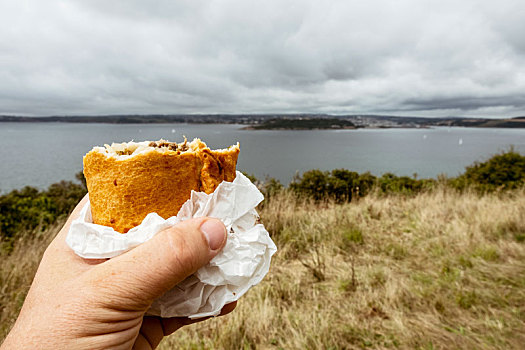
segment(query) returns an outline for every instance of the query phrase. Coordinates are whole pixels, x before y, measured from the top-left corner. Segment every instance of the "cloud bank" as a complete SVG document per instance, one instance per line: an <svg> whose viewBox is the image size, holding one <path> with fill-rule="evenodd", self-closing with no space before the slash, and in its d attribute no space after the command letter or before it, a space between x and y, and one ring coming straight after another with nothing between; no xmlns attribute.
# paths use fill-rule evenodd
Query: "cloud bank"
<svg viewBox="0 0 525 350"><path fill-rule="evenodd" d="M439 116L460 115L499 117L525 115L525 7L521 0L481 1L386 0L356 1L271 0L262 2L249 0L187 1L160 0L149 2L135 0L91 1L68 0L27 1L3 0L0 7L0 114L38 115L192 113L318 113L351 114L372 113Z"/></svg>

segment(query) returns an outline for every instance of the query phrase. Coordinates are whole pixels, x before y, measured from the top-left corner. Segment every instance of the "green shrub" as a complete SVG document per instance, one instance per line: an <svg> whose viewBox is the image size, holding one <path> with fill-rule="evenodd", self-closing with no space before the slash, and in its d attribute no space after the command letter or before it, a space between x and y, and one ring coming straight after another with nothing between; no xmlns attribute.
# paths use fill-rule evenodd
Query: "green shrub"
<svg viewBox="0 0 525 350"><path fill-rule="evenodd" d="M20 190L14 190L4 195L0 196L0 239L5 242L9 242L14 240L19 232L38 229L43 230L56 221L61 215L68 215L75 206L86 193L87 191L84 184L77 184L70 181L61 181L50 186L47 190L41 191L33 187L27 186ZM81 173L76 175L79 180Z"/></svg>
<svg viewBox="0 0 525 350"><path fill-rule="evenodd" d="M332 198L339 202L351 201L356 188L358 184L359 174L345 169L335 169L328 175L327 182L327 194Z"/></svg>
<svg viewBox="0 0 525 350"><path fill-rule="evenodd" d="M46 192L44 192L47 197L54 203L55 209L55 213L58 215L64 214L68 214L76 205L82 197L86 194L86 190L83 186L74 183L70 181L63 181L51 185Z"/></svg>
<svg viewBox="0 0 525 350"><path fill-rule="evenodd" d="M377 180L377 178L369 172L365 172L365 173L359 175L356 185L355 192L359 198L367 195L374 187Z"/></svg>
<svg viewBox="0 0 525 350"><path fill-rule="evenodd" d="M384 194L404 194L411 195L432 189L439 183L443 183L457 189L474 188L482 192L516 189L525 185L525 157L511 149L504 153L495 155L485 162L477 162L467 167L465 173L456 178L448 179L418 179L415 174L413 178L406 176L398 176L392 173L387 173L378 178L369 172L361 174L345 169L336 169L331 171L311 170L295 177L290 187L297 195L309 197L318 200L332 199L338 202L350 201L355 198L366 196L371 191L376 190Z"/></svg>
<svg viewBox="0 0 525 350"><path fill-rule="evenodd" d="M332 199L338 202L346 202L356 198L365 196L376 188L382 193L387 194L399 193L404 194L414 194L433 187L436 181L431 179L414 179L404 176L399 177L391 173L384 174L382 177L378 178L368 172L362 174L344 169L335 169L330 172L318 170L311 170L306 172L301 176L296 177L289 187L298 195L310 197L316 200Z"/></svg>
<svg viewBox="0 0 525 350"><path fill-rule="evenodd" d="M377 182L377 186L381 192L387 194L394 193L411 194L415 194L425 190L431 189L435 185L435 180L429 179L417 179L404 176L399 177L391 173L385 173L382 177L378 178Z"/></svg>
<svg viewBox="0 0 525 350"><path fill-rule="evenodd" d="M262 184L261 189L261 190L264 195L266 199L273 197L284 189L284 187L280 182L280 181L274 178L269 177L264 180L266 181Z"/></svg>
<svg viewBox="0 0 525 350"><path fill-rule="evenodd" d="M450 181L450 185L461 190L471 187L481 192L492 192L498 190L507 190L519 188L525 184L525 156L521 155L512 148L509 151L499 154L493 156L485 162L476 162L472 165L467 167L465 173Z"/></svg>
<svg viewBox="0 0 525 350"><path fill-rule="evenodd" d="M4 239L11 239L19 230L32 229L38 226L45 227L56 219L55 214L56 210L56 206L51 199L37 189L32 187L27 186L20 190L14 190L7 194L0 197L0 236Z"/></svg>
<svg viewBox="0 0 525 350"><path fill-rule="evenodd" d="M290 185L290 187L296 194L313 198L313 199L317 200L326 199L328 192L328 181L329 173L316 169L305 172L302 176L296 177Z"/></svg>

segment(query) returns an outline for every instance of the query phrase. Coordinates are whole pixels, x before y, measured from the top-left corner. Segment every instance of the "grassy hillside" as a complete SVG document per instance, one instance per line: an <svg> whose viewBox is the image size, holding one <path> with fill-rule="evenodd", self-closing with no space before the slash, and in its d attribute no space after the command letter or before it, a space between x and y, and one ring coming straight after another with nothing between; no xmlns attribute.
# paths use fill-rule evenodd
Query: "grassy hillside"
<svg viewBox="0 0 525 350"><path fill-rule="evenodd" d="M185 349L215 348L222 349L257 348L267 349L366 348L434 349L451 348L480 349L519 349L525 340L525 190L519 189L503 193L482 194L469 191L459 192L445 186L408 196L375 192L351 202L335 202L300 200L288 190L273 195L260 210L261 217L279 248L267 278L241 299L236 310L230 315L190 326L166 339L161 345L162 349L180 348ZM11 326L22 303L43 250L58 229L53 226L37 235L21 235L10 254L4 254L0 260L0 340Z"/></svg>

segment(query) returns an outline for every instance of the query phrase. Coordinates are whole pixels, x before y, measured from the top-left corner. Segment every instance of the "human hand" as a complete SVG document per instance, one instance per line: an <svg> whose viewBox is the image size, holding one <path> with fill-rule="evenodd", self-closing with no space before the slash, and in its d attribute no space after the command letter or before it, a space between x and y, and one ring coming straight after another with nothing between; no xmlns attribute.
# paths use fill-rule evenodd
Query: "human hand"
<svg viewBox="0 0 525 350"><path fill-rule="evenodd" d="M132 349L154 349L163 338L183 326L200 320L191 320L187 318L164 318L144 316L146 311L154 300L206 264L223 248L227 237L224 225L217 219L201 218L185 221L159 233L150 240L132 250L112 259L88 260L77 256L64 242L72 220L76 218L87 201L87 195L77 206L60 232L46 250L18 318L13 328L0 349ZM223 307L221 315L231 312L235 307L234 302Z"/></svg>

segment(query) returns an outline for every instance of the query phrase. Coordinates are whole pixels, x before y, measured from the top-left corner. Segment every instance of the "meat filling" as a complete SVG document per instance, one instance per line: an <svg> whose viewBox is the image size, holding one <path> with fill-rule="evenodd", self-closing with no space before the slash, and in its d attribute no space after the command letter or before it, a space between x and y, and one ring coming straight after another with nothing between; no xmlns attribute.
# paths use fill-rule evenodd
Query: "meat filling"
<svg viewBox="0 0 525 350"><path fill-rule="evenodd" d="M179 144L175 142L170 142L161 139L161 140L157 141L153 141L149 143L148 147L163 148L167 148L172 151L176 151L178 150L182 152L187 151L189 148L187 144L187 140L186 139L183 143Z"/></svg>
<svg viewBox="0 0 525 350"><path fill-rule="evenodd" d="M157 141L152 141L121 143L113 143L110 145L105 144L105 149L100 147L95 147L96 150L105 153L109 156L116 157L128 157L136 155L143 152L147 152L153 150L157 150L162 153L167 151L170 152L175 152L178 154L188 151L196 151L201 148L206 146L198 138L189 143L186 138L181 143L171 142L161 139Z"/></svg>
<svg viewBox="0 0 525 350"><path fill-rule="evenodd" d="M117 155L121 156L124 155L132 155L134 151L127 149L126 149L122 151L116 151Z"/></svg>

